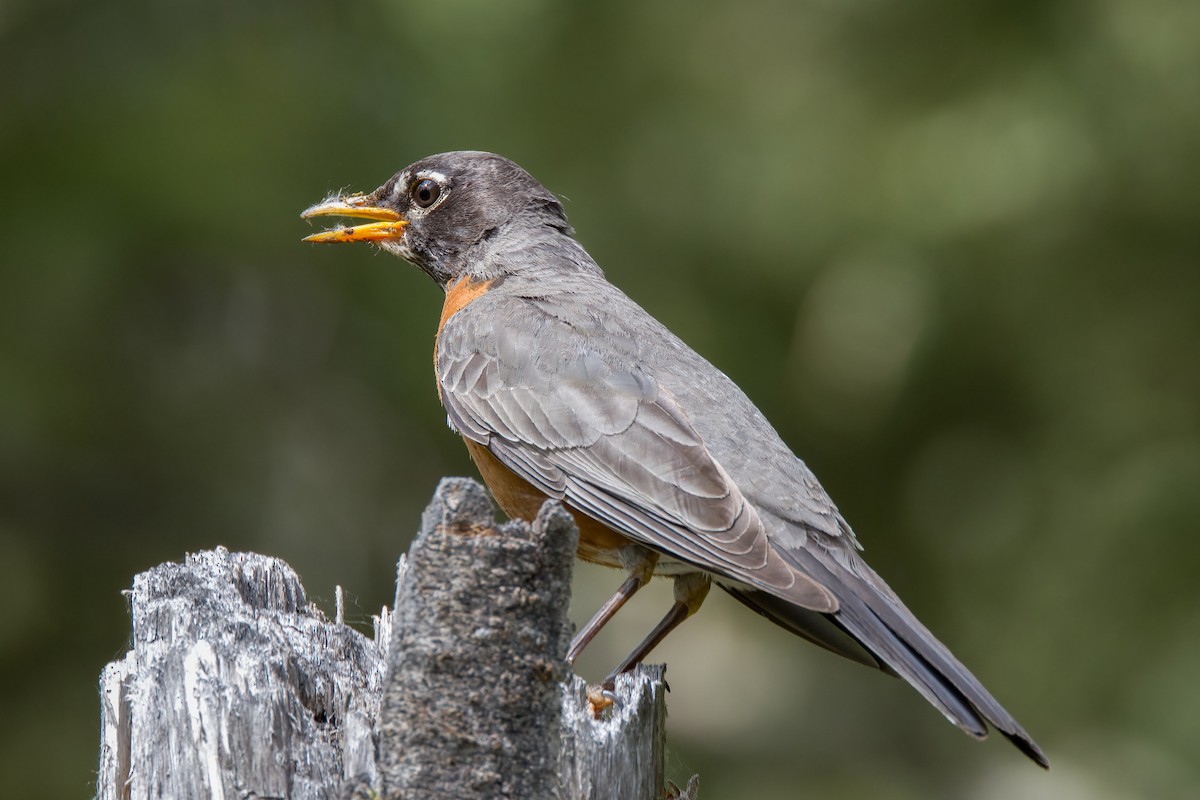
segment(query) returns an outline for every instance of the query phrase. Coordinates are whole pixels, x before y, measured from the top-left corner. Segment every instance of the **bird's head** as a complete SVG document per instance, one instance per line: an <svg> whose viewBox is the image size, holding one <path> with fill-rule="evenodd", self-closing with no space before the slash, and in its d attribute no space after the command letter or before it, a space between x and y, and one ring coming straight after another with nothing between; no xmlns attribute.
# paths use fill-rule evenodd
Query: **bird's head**
<svg viewBox="0 0 1200 800"><path fill-rule="evenodd" d="M338 194L305 210L301 217L340 216L372 220L367 224L332 229L306 237L305 241L324 243L368 241L413 263L444 287L470 271L489 269L488 247L505 243L516 245L548 228L569 234L564 210L556 197L516 163L495 154L463 150L431 156L411 164L370 194Z"/></svg>

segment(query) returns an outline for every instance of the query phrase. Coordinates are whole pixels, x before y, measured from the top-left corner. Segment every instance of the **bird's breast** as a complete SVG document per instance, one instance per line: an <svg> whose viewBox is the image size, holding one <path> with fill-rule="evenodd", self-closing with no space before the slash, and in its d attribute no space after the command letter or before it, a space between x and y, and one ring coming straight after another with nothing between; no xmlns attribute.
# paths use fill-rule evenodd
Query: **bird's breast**
<svg viewBox="0 0 1200 800"><path fill-rule="evenodd" d="M463 276L448 287L435 338L433 359L436 377L438 358L438 343L446 323L457 313L488 292L496 284L496 279L484 280L473 280L468 276ZM437 381L439 399L441 396L441 381Z"/></svg>

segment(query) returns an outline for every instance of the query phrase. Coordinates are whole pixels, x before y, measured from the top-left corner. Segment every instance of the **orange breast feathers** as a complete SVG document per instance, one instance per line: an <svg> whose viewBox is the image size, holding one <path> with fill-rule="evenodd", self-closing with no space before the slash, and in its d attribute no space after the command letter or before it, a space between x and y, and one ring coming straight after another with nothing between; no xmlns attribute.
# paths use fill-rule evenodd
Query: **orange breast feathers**
<svg viewBox="0 0 1200 800"><path fill-rule="evenodd" d="M456 313L486 293L493 284L494 280L472 281L466 276L462 276L447 289L443 308L437 330L433 355L434 366L439 400L441 399L441 390L440 381L436 379L437 372L438 344L442 330L449 319Z"/></svg>
<svg viewBox="0 0 1200 800"><path fill-rule="evenodd" d="M470 455L497 503L512 518L532 522L547 497L534 487L503 465L485 446L463 437ZM631 542L625 536L569 506L567 510L573 515L580 530L579 557L591 562L613 567L622 567L618 550ZM494 285L494 281L471 281L464 276L449 287L439 322L434 351L435 375L437 364L437 342L445 325L452 316L483 295ZM438 380L439 400L441 397L441 386Z"/></svg>
<svg viewBox="0 0 1200 800"><path fill-rule="evenodd" d="M437 330L439 336L446 322L456 313L483 295L492 287L494 280L471 281L468 276L463 276L450 286L446 292L444 304Z"/></svg>
<svg viewBox="0 0 1200 800"><path fill-rule="evenodd" d="M532 523L547 496L505 466L483 444L464 438L468 452L497 503L511 519L519 519ZM609 567L622 568L620 549L632 543L627 537L566 504L566 509L574 518L580 533L577 555L583 560Z"/></svg>

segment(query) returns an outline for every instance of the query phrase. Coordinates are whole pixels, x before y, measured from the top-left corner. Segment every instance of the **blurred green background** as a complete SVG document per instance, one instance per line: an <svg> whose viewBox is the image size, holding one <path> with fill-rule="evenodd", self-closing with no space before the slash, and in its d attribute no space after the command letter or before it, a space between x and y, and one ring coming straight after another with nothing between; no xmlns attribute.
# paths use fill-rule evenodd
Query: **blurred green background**
<svg viewBox="0 0 1200 800"><path fill-rule="evenodd" d="M121 592L140 569L218 544L284 557L326 609L339 583L359 624L391 600L393 567L440 475L475 473L438 407L429 359L441 297L417 271L369 249L302 246L301 209L337 188L372 189L410 161L444 149L489 149L511 156L563 197L579 236L612 279L740 383L823 480L865 543L870 561L1041 742L1055 766L1045 775L1001 740L981 745L956 732L904 685L816 650L717 595L660 650L670 666L671 775L702 774L703 798L1185 798L1200 789L1200 488L1200 4L1184 0L741 2L323 2L10 0L0 6L0 242L0 678L8 722L0 730L0 773L11 797L79 797L91 794L98 741L97 674L124 651L129 624ZM647 593L592 649L581 670L598 678L666 607L666 583ZM582 619L621 576L581 568L574 615Z"/></svg>

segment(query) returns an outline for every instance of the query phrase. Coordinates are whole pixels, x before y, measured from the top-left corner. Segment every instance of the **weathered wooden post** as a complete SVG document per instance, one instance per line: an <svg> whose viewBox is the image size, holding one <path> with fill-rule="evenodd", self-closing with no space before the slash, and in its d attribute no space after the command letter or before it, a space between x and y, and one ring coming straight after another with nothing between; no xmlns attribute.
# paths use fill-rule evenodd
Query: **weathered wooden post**
<svg viewBox="0 0 1200 800"><path fill-rule="evenodd" d="M565 611L569 602L571 570L578 533L569 515L558 504L545 506L532 526L511 522L497 526L491 501L478 484L470 481L445 481L423 516L421 544L414 546L396 598L395 627L382 703L379 748L383 795L416 800L452 797L553 797L558 777L562 683L569 672L564 657L571 634Z"/></svg>
<svg viewBox="0 0 1200 800"><path fill-rule="evenodd" d="M189 556L183 564L163 564L136 577L131 595L133 642L125 658L106 667L101 678L102 734L97 798L405 798L536 798L642 800L664 796L665 707L662 667L646 668L618 680L616 706L597 721L588 705L582 680L572 675L562 658L571 632L566 612L577 532L571 519L557 504L547 504L533 525L495 522L490 499L474 481L450 478L440 484L406 562L401 558L395 612L383 609L371 640L310 606L296 573L276 558L217 550Z"/></svg>

